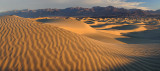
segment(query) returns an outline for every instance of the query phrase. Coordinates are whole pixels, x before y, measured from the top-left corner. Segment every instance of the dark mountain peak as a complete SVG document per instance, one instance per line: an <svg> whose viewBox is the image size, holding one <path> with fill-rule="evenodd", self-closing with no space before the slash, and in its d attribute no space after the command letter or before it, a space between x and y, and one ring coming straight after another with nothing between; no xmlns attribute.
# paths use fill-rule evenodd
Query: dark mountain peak
<svg viewBox="0 0 160 71"><path fill-rule="evenodd" d="M97 6L95 6L91 8L75 7L71 7L64 9L53 9L49 8L43 9L32 10L28 9L21 10L11 11L0 13L1 17L3 15L17 15L23 17L40 17L55 16L77 16L75 17L79 16L82 17L80 16L87 17L121 17L136 16L144 16L149 13L150 13L149 11L145 11L140 9L130 9L118 8L111 6L103 7Z"/></svg>
<svg viewBox="0 0 160 71"><path fill-rule="evenodd" d="M110 6L105 7L108 8L112 8L112 9L116 7Z"/></svg>
<svg viewBox="0 0 160 71"><path fill-rule="evenodd" d="M86 8L78 7L70 7L65 9L72 10L79 10L84 9Z"/></svg>
<svg viewBox="0 0 160 71"><path fill-rule="evenodd" d="M160 12L160 9L159 9L157 10L156 11L156 12Z"/></svg>

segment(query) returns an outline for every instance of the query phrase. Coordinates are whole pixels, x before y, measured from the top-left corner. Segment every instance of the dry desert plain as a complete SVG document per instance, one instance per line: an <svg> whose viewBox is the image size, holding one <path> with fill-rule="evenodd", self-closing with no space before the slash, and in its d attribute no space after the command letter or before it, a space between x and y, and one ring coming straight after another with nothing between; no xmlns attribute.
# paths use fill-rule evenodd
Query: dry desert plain
<svg viewBox="0 0 160 71"><path fill-rule="evenodd" d="M160 71L160 20L156 19L146 18L147 19L142 18L138 19L118 18L73 18L53 17L31 18L24 18L16 16L1 16L0 19L0 71Z"/></svg>

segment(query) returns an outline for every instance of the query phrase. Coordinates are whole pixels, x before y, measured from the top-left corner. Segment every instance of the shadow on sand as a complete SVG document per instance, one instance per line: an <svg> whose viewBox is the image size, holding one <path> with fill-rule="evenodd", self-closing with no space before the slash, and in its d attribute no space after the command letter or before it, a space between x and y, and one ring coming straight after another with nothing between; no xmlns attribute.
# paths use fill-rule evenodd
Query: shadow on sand
<svg viewBox="0 0 160 71"><path fill-rule="evenodd" d="M54 19L39 19L35 21L45 23L51 22L54 22L56 20Z"/></svg>
<svg viewBox="0 0 160 71"><path fill-rule="evenodd" d="M157 29L153 30L148 30L140 32L133 32L125 34L122 35L125 36L130 37L128 38L117 38L117 40L130 44L142 44L155 43L160 43L160 29Z"/></svg>
<svg viewBox="0 0 160 71"><path fill-rule="evenodd" d="M115 67L109 71L160 71L160 55L155 55L153 56L142 57L140 56L124 56L122 57L126 57L133 60L134 61L127 64L121 65L117 65L119 66Z"/></svg>
<svg viewBox="0 0 160 71"><path fill-rule="evenodd" d="M122 26L114 27L106 29L100 29L103 30L108 30L112 29L121 30L132 30L138 28L140 26L134 25L124 25Z"/></svg>

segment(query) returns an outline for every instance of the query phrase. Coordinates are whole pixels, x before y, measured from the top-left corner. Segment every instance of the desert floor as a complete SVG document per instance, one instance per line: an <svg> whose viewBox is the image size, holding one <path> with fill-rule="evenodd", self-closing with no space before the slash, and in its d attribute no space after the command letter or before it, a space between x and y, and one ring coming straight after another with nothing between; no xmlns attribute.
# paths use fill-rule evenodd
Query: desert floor
<svg viewBox="0 0 160 71"><path fill-rule="evenodd" d="M147 18L148 19L142 19L144 18L139 19L117 18L73 18L53 17L31 18L24 18L16 16L1 16L0 19L0 71L160 71L160 20Z"/></svg>

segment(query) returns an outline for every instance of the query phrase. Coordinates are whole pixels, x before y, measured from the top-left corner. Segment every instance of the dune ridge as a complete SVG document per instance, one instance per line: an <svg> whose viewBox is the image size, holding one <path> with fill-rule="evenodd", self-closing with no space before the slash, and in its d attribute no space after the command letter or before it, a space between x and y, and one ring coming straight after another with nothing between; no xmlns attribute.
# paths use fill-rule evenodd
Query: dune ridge
<svg viewBox="0 0 160 71"><path fill-rule="evenodd" d="M57 26L61 28L66 29L73 32L80 34L92 33L96 32L95 29L91 28L90 26L80 21L78 21L73 18L53 18L49 19L41 18L43 19L39 19L36 21L41 22L52 25Z"/></svg>
<svg viewBox="0 0 160 71"><path fill-rule="evenodd" d="M0 17L0 50L0 71L12 71L10 70L17 71L104 71L136 71L134 70L143 71L158 71L160 67L160 60L159 62L160 56L160 51L159 44L155 44L153 48L149 48L153 45L127 45L129 44L124 45L116 44L105 43L71 32L55 26L51 26L46 24L40 23L30 19L27 19L15 16L2 16L4 17Z"/></svg>
<svg viewBox="0 0 160 71"><path fill-rule="evenodd" d="M41 22L47 24L51 26L57 26L66 30L79 34L84 35L90 38L100 41L110 43L124 44L126 44L122 42L114 39L115 38L113 38L109 36L114 36L116 35L112 35L107 33L100 32L95 29L91 27L87 24L82 21L77 21L76 18L60 18L62 17L56 18L48 18L50 19L43 17L41 18L33 18L33 20L35 20L39 22Z"/></svg>

